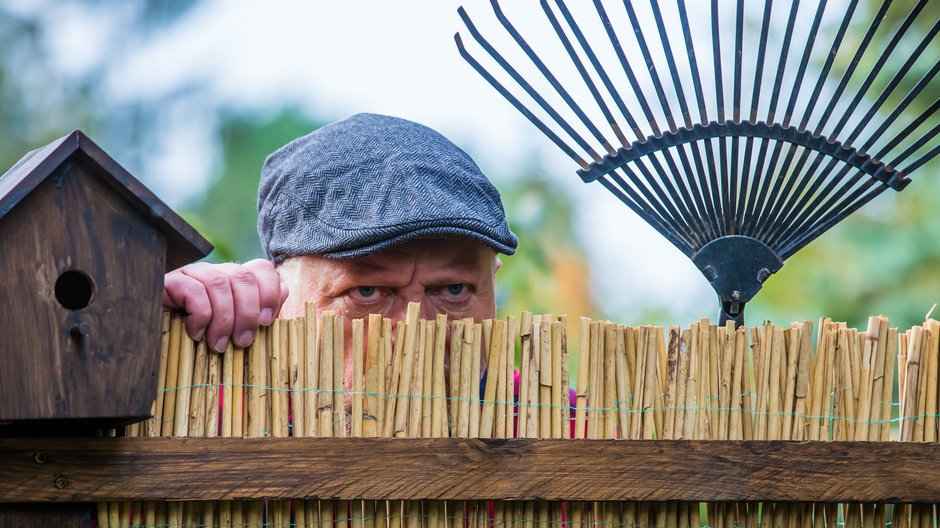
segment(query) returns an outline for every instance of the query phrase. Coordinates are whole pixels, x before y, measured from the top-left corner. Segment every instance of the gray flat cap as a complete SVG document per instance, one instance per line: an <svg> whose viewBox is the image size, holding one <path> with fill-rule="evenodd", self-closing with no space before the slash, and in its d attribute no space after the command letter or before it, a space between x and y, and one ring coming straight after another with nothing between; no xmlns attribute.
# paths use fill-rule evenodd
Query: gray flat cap
<svg viewBox="0 0 940 528"><path fill-rule="evenodd" d="M419 237L465 237L477 240L504 254L512 254L519 242L508 226L499 193L468 155L440 134L425 126L399 118L373 114L359 114L321 128L286 145L268 157L262 170L259 194L259 234L267 256L278 263L287 257L315 254L333 258L351 258L371 254L388 247Z"/></svg>

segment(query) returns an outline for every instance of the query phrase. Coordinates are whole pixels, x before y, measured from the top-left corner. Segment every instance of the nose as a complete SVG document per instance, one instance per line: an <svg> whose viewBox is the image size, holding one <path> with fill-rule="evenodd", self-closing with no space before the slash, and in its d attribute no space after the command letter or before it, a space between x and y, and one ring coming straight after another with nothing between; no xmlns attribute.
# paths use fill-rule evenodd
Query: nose
<svg viewBox="0 0 940 528"><path fill-rule="evenodd" d="M421 303L420 318L431 321L435 319L438 313L435 306L431 303L425 299Z"/></svg>
<svg viewBox="0 0 940 528"><path fill-rule="evenodd" d="M438 313L437 309L426 297L423 289L404 289L400 291L394 307L387 316L391 318L395 321L405 321L407 317L407 310L409 303L420 303L419 318L427 320L434 320Z"/></svg>

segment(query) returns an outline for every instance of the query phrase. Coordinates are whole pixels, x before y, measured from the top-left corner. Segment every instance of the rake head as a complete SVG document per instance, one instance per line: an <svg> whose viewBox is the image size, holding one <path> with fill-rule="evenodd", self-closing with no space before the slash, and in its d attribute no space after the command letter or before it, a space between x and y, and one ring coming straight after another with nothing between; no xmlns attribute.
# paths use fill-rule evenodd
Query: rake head
<svg viewBox="0 0 940 528"><path fill-rule="evenodd" d="M938 108L937 10L926 9L930 0L918 0L909 12L889 11L891 0L882 2L877 12L864 16L857 0L828 8L828 0L746 2L738 1L628 0L607 7L602 0L579 3L577 13L561 0L540 0L545 29L559 50L554 64L542 60L494 0L490 0L496 18L513 42L511 62L483 37L463 8L458 10L469 34L495 65L489 71L467 50L459 33L454 37L463 58L581 168L577 172L584 182L599 182L691 259L715 289L721 305L720 320L743 323L743 307L790 256L883 191L905 189L911 173L940 152L935 140L940 128L935 115ZM858 27L864 34L847 36Z"/></svg>

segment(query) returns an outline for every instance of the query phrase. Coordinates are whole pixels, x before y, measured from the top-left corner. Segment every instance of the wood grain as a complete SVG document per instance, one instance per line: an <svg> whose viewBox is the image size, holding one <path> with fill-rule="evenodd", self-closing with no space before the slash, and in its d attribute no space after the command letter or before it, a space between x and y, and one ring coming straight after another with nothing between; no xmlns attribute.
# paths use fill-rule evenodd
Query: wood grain
<svg viewBox="0 0 940 528"><path fill-rule="evenodd" d="M166 238L126 201L115 195L88 164L70 158L0 220L0 240L5 247L14 247L16 251L0 251L0 312L4 319L4 334L0 348L0 420L105 419L125 420L148 415L155 391L159 357L161 302ZM88 306L72 310L60 304L55 295L55 283L65 271L77 271L90 278L94 293ZM72 327L86 328L86 336L72 335Z"/></svg>
<svg viewBox="0 0 940 528"><path fill-rule="evenodd" d="M0 502L66 502L187 499L202 500L310 498L332 499L453 500L574 500L581 501L642 500L877 502L937 502L940 498L940 444L888 442L842 442L619 440L302 438L259 439L241 438L112 438L46 439L0 439Z"/></svg>
<svg viewBox="0 0 940 528"><path fill-rule="evenodd" d="M76 423L115 424L148 416L152 402L159 351L159 327L163 273L203 256L213 249L209 243L82 133L77 131L29 154L0 179L0 247L14 249L0 252L0 311L5 329L0 352L0 422L17 422L7 427L0 423L0 434L11 435L26 429L37 435L55 419L63 432ZM56 297L56 283L67 271L80 278L70 287L60 287L60 303ZM88 288L92 294L72 303L67 295Z"/></svg>

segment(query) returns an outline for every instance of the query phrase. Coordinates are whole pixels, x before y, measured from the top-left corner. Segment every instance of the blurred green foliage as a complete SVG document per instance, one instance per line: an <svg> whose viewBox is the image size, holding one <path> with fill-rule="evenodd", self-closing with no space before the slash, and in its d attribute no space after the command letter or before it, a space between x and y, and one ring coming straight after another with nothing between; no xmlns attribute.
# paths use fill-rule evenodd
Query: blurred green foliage
<svg viewBox="0 0 940 528"><path fill-rule="evenodd" d="M218 174L203 193L181 208L181 214L215 244L215 250L210 256L210 260L218 262L233 261L245 261L265 256L257 236L257 210L256 205L260 172L266 156L290 141L313 131L323 124L306 117L296 109L285 109L271 118L227 112L222 117L217 131L222 151L221 161Z"/></svg>

